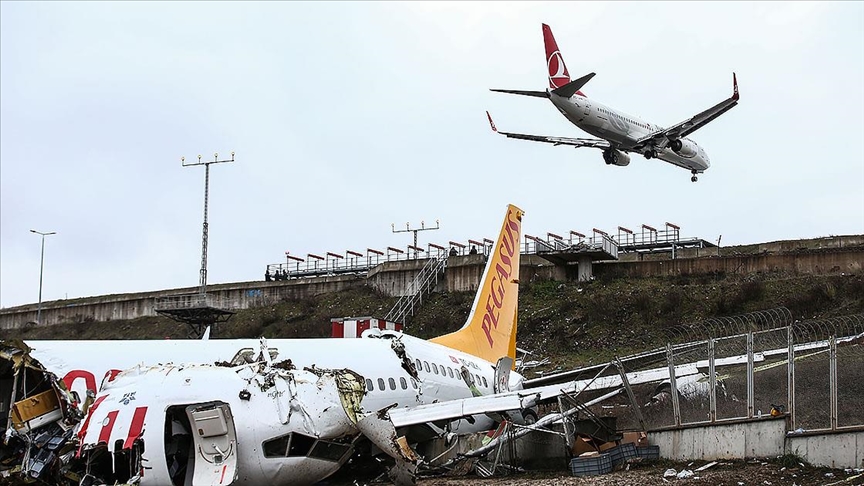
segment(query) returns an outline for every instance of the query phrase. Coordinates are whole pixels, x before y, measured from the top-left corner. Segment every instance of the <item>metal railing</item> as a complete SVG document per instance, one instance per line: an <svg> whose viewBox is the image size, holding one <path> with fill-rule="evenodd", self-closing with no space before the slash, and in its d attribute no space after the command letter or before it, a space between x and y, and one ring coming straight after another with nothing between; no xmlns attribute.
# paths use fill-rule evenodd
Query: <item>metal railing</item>
<svg viewBox="0 0 864 486"><path fill-rule="evenodd" d="M266 265L266 271L273 281L326 275L349 274L363 274L384 262L430 259L446 256L463 256L475 253L489 255L494 245L492 240L484 238L480 241L470 239L465 242L449 241L447 246L428 243L425 249L409 245L405 248L387 247L384 251L368 248L365 253L348 250L343 254L328 252L322 255L308 253L305 258L286 253L286 262ZM571 230L567 239L549 232L545 238L534 237L526 234L519 247L522 254L535 254L549 251L583 247L601 249L617 259L619 252L644 250L649 247L658 250L703 246L704 240L697 238L681 238L678 229L659 231L620 233L614 236L597 229L590 237Z"/></svg>
<svg viewBox="0 0 864 486"><path fill-rule="evenodd" d="M384 318L387 321L398 322L404 325L409 313L412 317L415 312L415 307L422 304L423 295L432 291L437 285L439 279L446 266L447 257L429 258L426 264L408 285L400 298Z"/></svg>
<svg viewBox="0 0 864 486"><path fill-rule="evenodd" d="M579 238L574 240L574 238L547 237L546 240L526 234L522 252L523 254L541 254L546 252L559 251L601 250L610 255L614 259L618 259L619 246L611 236L601 234L600 235L586 238Z"/></svg>

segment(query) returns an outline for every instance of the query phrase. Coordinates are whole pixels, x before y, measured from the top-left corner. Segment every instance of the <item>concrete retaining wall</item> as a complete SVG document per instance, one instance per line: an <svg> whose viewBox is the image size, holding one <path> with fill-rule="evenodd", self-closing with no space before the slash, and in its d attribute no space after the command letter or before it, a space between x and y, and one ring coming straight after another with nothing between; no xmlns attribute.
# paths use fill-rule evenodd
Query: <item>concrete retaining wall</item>
<svg viewBox="0 0 864 486"><path fill-rule="evenodd" d="M649 432L649 440L652 445L659 445L661 457L678 461L731 459L749 457L775 457L783 454L786 429L785 419L773 419L706 426L691 427L679 429Z"/></svg>
<svg viewBox="0 0 864 486"><path fill-rule="evenodd" d="M864 247L827 251L818 251L795 254L770 254L696 258L678 258L674 260L623 262L598 262L594 264L594 272L596 276L613 278L622 277L668 276L718 274L750 274L780 272L817 275L836 273L861 273L864 262Z"/></svg>
<svg viewBox="0 0 864 486"><path fill-rule="evenodd" d="M786 436L786 421L782 419L760 419L739 422L654 431L649 432L649 440L652 445L659 445L661 457L678 461L736 459L748 457L775 457L788 453L796 454L812 465L836 468L864 468L864 431L832 432L803 436Z"/></svg>
<svg viewBox="0 0 864 486"><path fill-rule="evenodd" d="M691 275L726 273L743 274L765 272L781 272L799 274L861 273L864 262L864 247L848 248L790 254L771 254L677 259L673 260L621 262L598 262L594 264L594 275L609 278ZM367 275L345 275L316 277L274 282L243 282L208 286L208 295L223 301L228 308L243 309L289 298L296 299L368 285L390 296L400 296L427 260L409 260L384 263L371 270ZM197 287L148 292L112 295L44 302L42 306L42 324L49 325L93 321L120 320L155 315L153 305L156 298L197 292ZM486 263L486 255L450 256L443 280L438 283L437 291L476 291ZM559 281L576 280L577 266L557 266L535 255L521 255L520 281L550 280ZM37 304L0 309L0 329L16 329L36 320Z"/></svg>
<svg viewBox="0 0 864 486"><path fill-rule="evenodd" d="M409 260L386 262L378 265L369 271L366 280L367 284L378 291L390 296L402 296L415 277L429 260L423 259L421 260Z"/></svg>
<svg viewBox="0 0 864 486"><path fill-rule="evenodd" d="M79 322L134 319L139 317L156 315L154 308L155 299L174 295L194 293L198 291L197 287L148 292L110 295L77 299L43 302L41 314L42 325L52 325ZM366 284L364 276L342 275L276 282L245 282L229 284L220 284L208 286L208 296L226 303L226 307L233 309L242 309L263 305L285 299L300 299L362 286ZM35 322L37 317L37 304L28 305L0 310L0 329L19 329L29 322Z"/></svg>
<svg viewBox="0 0 864 486"><path fill-rule="evenodd" d="M788 437L786 441L786 452L795 454L805 458L812 464L834 468L864 468L864 431L835 433L828 435L798 436Z"/></svg>
<svg viewBox="0 0 864 486"><path fill-rule="evenodd" d="M450 257L447 262L445 290L449 292L476 292L487 260L486 255L478 255ZM568 269L564 267L559 267L546 260L535 255L520 255L520 273L519 278L521 282L528 282L538 280L545 280L566 281L568 277Z"/></svg>

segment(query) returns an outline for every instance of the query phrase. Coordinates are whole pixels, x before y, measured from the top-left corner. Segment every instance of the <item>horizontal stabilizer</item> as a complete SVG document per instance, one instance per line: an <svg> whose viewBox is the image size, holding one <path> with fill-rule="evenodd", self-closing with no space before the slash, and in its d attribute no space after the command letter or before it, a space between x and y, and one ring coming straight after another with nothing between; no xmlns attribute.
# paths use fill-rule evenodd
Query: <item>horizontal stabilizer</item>
<svg viewBox="0 0 864 486"><path fill-rule="evenodd" d="M489 91L528 96L544 98L548 98L549 96L548 92L544 91L537 91L515 90L491 89Z"/></svg>
<svg viewBox="0 0 864 486"><path fill-rule="evenodd" d="M585 85L588 81L594 77L596 73L593 72L586 75L553 90L552 92L561 97L570 98Z"/></svg>

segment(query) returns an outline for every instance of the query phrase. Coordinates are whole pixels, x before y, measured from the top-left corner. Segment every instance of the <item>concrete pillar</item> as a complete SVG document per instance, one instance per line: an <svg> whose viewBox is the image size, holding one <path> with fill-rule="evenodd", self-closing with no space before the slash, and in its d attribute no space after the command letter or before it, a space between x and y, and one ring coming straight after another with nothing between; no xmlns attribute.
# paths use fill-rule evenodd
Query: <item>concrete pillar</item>
<svg viewBox="0 0 864 486"><path fill-rule="evenodd" d="M590 281L593 276L593 266L591 257L586 255L580 255L577 262L578 264L578 281L581 282Z"/></svg>

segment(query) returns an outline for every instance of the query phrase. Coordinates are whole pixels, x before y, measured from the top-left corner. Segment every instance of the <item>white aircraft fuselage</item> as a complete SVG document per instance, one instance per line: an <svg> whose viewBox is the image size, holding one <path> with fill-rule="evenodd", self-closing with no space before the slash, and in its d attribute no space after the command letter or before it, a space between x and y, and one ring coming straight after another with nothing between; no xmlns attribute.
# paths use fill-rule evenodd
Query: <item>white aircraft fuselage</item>
<svg viewBox="0 0 864 486"><path fill-rule="evenodd" d="M298 485L314 483L335 473L349 456L351 440L361 432L346 413L334 380L335 368L348 369L362 376L366 390L360 405L365 412L393 406L400 408L472 397L472 393L459 374L462 367L470 372L480 394L493 394L494 365L482 359L397 332L383 331L380 337L272 340L267 343L273 364L289 358L296 369L253 381L255 365L224 366L175 364L133 368L104 383L97 399L103 396L82 432L84 450L98 445L100 440L109 444L128 439L132 422L143 424L140 437L145 446L140 458L146 466L140 485L172 485L171 462L165 458L172 437L164 434L177 412L191 406L219 403L230 417L233 439L213 450L227 452L215 460L195 444L188 467L195 484L231 484L265 484ZM185 341L173 350L189 357L189 362L229 359L228 351L240 344L258 345L257 341L210 341ZM463 434L495 428L493 419L483 414L472 416L473 424L463 419L451 423L448 433ZM145 348L140 342L110 342L111 361L133 360ZM280 456L273 451L288 434L301 435L305 448L293 447ZM77 342L77 353L104 351L106 342ZM405 355L416 368L416 378L391 346L397 338L404 346ZM59 351L34 340L32 356ZM509 382L512 389L521 388L522 377L513 373ZM190 434L206 448L209 439ZM197 429L191 416L183 427ZM307 371L308 367L321 371L321 377ZM250 393L244 399L240 393L245 390ZM110 418L108 429L102 418Z"/></svg>
<svg viewBox="0 0 864 486"><path fill-rule="evenodd" d="M551 103L572 123L582 130L596 137L609 141L613 146L625 150L630 150L643 138L664 128L644 121L637 117L616 110L593 99L575 94L569 99L555 94L547 89ZM694 173L702 173L710 167L710 161L704 149L689 138L681 139L690 144L693 150L679 154L667 147L656 150L656 158L686 169Z"/></svg>

